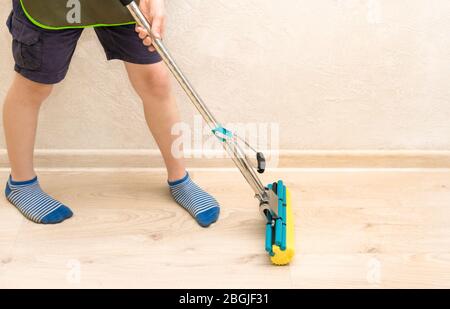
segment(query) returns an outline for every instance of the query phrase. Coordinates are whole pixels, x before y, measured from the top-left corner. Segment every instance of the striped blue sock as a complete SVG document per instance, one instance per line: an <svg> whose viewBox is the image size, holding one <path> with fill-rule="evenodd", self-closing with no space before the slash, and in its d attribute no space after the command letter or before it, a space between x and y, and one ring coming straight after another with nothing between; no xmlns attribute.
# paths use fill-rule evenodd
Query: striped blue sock
<svg viewBox="0 0 450 309"><path fill-rule="evenodd" d="M73 214L70 209L48 195L41 190L37 177L29 181L19 182L13 181L11 175L6 185L5 194L7 199L27 218L35 223L50 224L54 224L59 223L71 217Z"/></svg>
<svg viewBox="0 0 450 309"><path fill-rule="evenodd" d="M187 173L185 177L177 181L169 182L170 191L175 201L192 215L196 220L200 226L205 227L209 226L217 221L220 213L220 207L217 201L209 194L195 184Z"/></svg>

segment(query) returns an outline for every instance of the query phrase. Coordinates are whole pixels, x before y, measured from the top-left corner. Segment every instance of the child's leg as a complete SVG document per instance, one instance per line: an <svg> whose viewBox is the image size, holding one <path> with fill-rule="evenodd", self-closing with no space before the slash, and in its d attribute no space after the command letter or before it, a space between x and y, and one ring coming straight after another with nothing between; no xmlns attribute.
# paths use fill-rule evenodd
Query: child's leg
<svg viewBox="0 0 450 309"><path fill-rule="evenodd" d="M42 103L51 94L52 86L36 83L16 74L12 85L8 93L4 104L3 115L3 122L5 135L11 167L11 175L6 185L5 194L8 200L29 219L35 222L40 223L49 224L58 223L72 216L71 210L59 202L55 200L43 192L39 185L33 166L33 154L36 132L39 110Z"/></svg>
<svg viewBox="0 0 450 309"><path fill-rule="evenodd" d="M165 68L163 62L150 65L142 65L127 63L125 64L131 83L143 102L145 117L149 128L158 145L164 159L167 169L169 181L175 181L183 178L186 174L186 169L182 158L175 158L172 152L172 145L177 137L171 134L173 125L180 122L180 118L177 106L171 91L170 81L167 70Z"/></svg>
<svg viewBox="0 0 450 309"><path fill-rule="evenodd" d="M4 131L7 145L12 177L15 181L24 181L32 179L36 176L33 166L33 154L38 117L40 106L51 93L53 86L37 83L27 79L16 73L15 77L6 97L3 108L3 119Z"/></svg>
<svg viewBox="0 0 450 309"><path fill-rule="evenodd" d="M21 7L20 1L13 0L13 9L7 21L7 25L12 37L12 50L15 63L14 69L17 73L4 103L3 122L11 169L11 174L6 185L5 194L8 200L26 217L34 222L47 224L60 222L72 216L70 209L43 192L40 186L33 167L33 153L39 109L42 103L50 93L53 85L63 80L67 72L77 42L82 30L47 31L36 26L29 21Z"/></svg>
<svg viewBox="0 0 450 309"><path fill-rule="evenodd" d="M168 173L170 190L175 200L193 216L194 216L200 225L206 227L217 221L220 212L219 205L215 199L196 185L189 177L186 172L184 163L182 158L175 157L172 153L172 145L176 138L171 133L172 127L180 121L178 109L175 100L171 91L170 82L168 71L163 63L160 62L155 64L145 65L126 63L126 67L132 84L136 91L142 99L144 106L145 117L149 127L160 149L165 161Z"/></svg>
<svg viewBox="0 0 450 309"><path fill-rule="evenodd" d="M117 59L124 61L132 85L143 101L146 121L160 149L167 168L170 191L175 200L193 216L201 226L208 226L218 219L220 209L216 200L200 188L191 180L186 172L184 163L182 158L175 157L172 153L172 145L176 138L171 133L172 128L180 119L176 103L171 92L169 73L157 52L150 52L136 33L134 24L127 26L96 28L95 30L105 50L106 55L108 60Z"/></svg>

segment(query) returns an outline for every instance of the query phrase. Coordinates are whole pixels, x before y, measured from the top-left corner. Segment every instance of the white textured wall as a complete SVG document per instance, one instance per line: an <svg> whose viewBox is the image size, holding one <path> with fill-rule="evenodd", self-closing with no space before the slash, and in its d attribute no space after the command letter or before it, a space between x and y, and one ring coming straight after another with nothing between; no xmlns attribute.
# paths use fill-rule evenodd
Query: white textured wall
<svg viewBox="0 0 450 309"><path fill-rule="evenodd" d="M217 116L225 122L247 121L280 122L282 135L281 147L287 149L425 149L450 150L450 0L313 0L167 0L169 25L166 41L184 69ZM149 137L138 100L129 87L120 87L127 80L120 62L107 63L92 30L85 32L80 42L67 80L57 88L42 113L37 148L153 148L154 144ZM1 0L0 7L2 25L0 35L0 99L4 96L13 73L9 34L3 25L10 8L10 0ZM178 90L178 95L185 120L190 121L193 113L184 96ZM0 148L5 148L2 136Z"/></svg>

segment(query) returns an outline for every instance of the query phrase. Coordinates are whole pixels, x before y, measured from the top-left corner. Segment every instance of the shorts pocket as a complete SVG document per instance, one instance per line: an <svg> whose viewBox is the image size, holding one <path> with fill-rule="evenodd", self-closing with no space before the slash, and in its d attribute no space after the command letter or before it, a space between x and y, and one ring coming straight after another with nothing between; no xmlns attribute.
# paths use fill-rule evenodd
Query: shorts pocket
<svg viewBox="0 0 450 309"><path fill-rule="evenodd" d="M13 38L13 47L12 45L14 59L17 65L21 68L29 70L36 70L40 68L42 64L42 48L41 33L37 30L30 27L13 17L11 24L11 31Z"/></svg>

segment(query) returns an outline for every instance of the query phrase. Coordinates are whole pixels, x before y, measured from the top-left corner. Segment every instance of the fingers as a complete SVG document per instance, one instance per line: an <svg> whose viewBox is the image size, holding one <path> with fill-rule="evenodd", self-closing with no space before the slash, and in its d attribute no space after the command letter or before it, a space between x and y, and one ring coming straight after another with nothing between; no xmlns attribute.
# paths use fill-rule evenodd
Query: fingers
<svg viewBox="0 0 450 309"><path fill-rule="evenodd" d="M161 39L164 34L165 28L164 0L141 0L139 5L142 12L148 19L151 25L152 31L152 36L151 38L146 30L141 27L137 26L135 31L139 33L139 36L145 46L148 46L150 51L155 51L155 49L152 45L152 37Z"/></svg>
<svg viewBox="0 0 450 309"><path fill-rule="evenodd" d="M149 35L147 31L143 28L139 26L136 27L136 32L137 32L139 37L142 41L145 46L148 46L150 51L154 51L155 50L152 45L152 39Z"/></svg>
<svg viewBox="0 0 450 309"><path fill-rule="evenodd" d="M163 17L154 17L152 23L152 33L154 37L158 38L162 38L165 32L165 18ZM144 45L149 47L149 49L152 53L155 49L152 45L152 39L144 28L140 26L136 26L136 29L135 29L138 34L140 39L142 40Z"/></svg>
<svg viewBox="0 0 450 309"><path fill-rule="evenodd" d="M139 26L136 27L136 32L137 32L139 37L141 40L145 39L148 35L147 31L143 28Z"/></svg>

